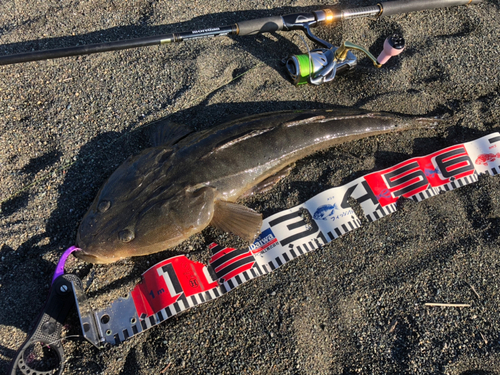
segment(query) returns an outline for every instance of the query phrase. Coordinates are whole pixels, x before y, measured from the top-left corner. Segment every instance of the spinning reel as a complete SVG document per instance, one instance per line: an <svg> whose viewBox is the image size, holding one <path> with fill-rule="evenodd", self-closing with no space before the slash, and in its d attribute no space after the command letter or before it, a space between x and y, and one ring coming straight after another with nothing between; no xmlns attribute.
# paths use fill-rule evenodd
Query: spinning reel
<svg viewBox="0 0 500 375"><path fill-rule="evenodd" d="M356 67L357 63L357 58L350 50L357 50L363 52L373 63L379 69L389 58L402 52L405 43L403 38L399 34L395 34L386 40L384 44L384 50L377 60L367 49L350 42L344 42L340 47L336 47L326 41L321 39L312 33L310 27L314 26L318 23L327 21L328 17L328 11L314 11L315 20L294 25L293 29L302 29L308 38L321 47L310 51L309 49L307 54L293 55L287 58L285 63L287 71L295 85L300 85L308 83L315 85L319 85L333 80L337 74L350 71Z"/></svg>

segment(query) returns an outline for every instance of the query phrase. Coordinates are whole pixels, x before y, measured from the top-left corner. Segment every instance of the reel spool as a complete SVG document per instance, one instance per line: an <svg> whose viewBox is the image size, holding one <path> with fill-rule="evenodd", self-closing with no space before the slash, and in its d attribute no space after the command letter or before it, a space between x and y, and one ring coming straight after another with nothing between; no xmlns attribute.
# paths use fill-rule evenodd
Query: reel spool
<svg viewBox="0 0 500 375"><path fill-rule="evenodd" d="M334 47L331 49L316 49L309 52L309 54L292 55L287 60L285 65L294 85L301 85L309 83L316 85L332 81L335 77L338 74L350 71L356 67L357 63L357 58L352 52L348 52L345 60L334 63L334 57L335 53L338 48Z"/></svg>

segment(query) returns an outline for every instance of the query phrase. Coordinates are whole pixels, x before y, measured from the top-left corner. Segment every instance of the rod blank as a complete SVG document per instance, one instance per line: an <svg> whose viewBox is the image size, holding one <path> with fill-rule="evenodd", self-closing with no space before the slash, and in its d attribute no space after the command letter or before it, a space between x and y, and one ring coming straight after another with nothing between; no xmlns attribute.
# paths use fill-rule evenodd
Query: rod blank
<svg viewBox="0 0 500 375"><path fill-rule="evenodd" d="M6 65L25 62L52 59L64 57L83 55L109 51L113 51L139 47L154 45L159 43L158 37L147 37L128 40L117 41L86 45L55 49L30 52L18 54L3 56L0 57L0 65ZM162 38L173 37L173 33L172 35L165 36Z"/></svg>
<svg viewBox="0 0 500 375"><path fill-rule="evenodd" d="M407 13L438 8L451 7L479 3L483 0L420 0L417 1L413 0L400 0L398 1L393 1L381 3L382 8L382 12L380 16L390 16L396 14Z"/></svg>

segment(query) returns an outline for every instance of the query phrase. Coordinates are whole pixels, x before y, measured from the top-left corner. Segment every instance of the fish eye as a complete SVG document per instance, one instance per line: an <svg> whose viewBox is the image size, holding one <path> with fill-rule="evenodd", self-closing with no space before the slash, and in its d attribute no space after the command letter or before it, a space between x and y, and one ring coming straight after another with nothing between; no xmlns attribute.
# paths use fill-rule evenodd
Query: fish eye
<svg viewBox="0 0 500 375"><path fill-rule="evenodd" d="M106 211L110 208L112 202L105 200L98 202L98 211L102 213Z"/></svg>
<svg viewBox="0 0 500 375"><path fill-rule="evenodd" d="M130 230L128 229L124 229L118 233L118 236L119 240L126 243L132 241L135 237L134 233Z"/></svg>

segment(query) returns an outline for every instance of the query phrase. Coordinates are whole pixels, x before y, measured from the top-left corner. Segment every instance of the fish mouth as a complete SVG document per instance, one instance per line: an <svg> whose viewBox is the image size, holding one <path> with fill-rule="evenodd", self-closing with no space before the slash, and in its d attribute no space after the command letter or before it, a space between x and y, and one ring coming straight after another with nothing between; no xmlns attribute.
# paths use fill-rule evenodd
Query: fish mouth
<svg viewBox="0 0 500 375"><path fill-rule="evenodd" d="M85 252L85 251L82 250L75 253L74 254L77 258L84 261L88 263L99 264L106 264L115 262L123 258L114 258L110 259L108 258L104 258L91 254Z"/></svg>

